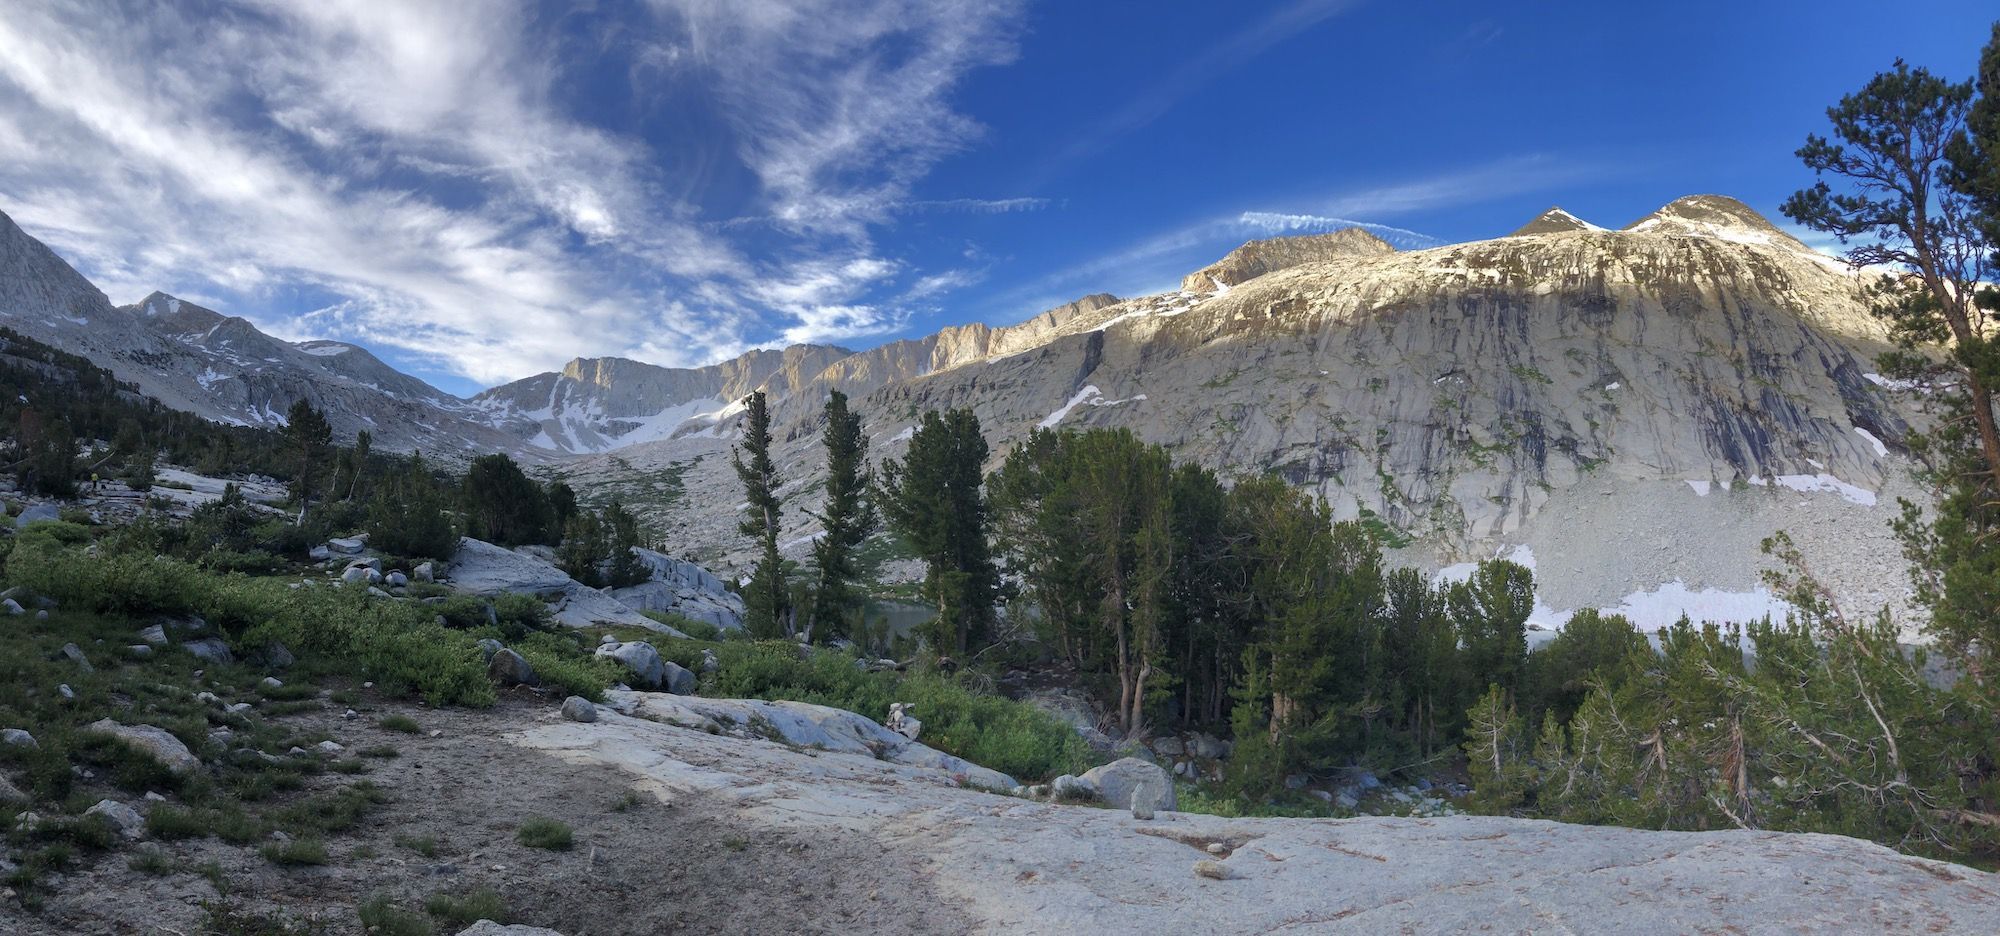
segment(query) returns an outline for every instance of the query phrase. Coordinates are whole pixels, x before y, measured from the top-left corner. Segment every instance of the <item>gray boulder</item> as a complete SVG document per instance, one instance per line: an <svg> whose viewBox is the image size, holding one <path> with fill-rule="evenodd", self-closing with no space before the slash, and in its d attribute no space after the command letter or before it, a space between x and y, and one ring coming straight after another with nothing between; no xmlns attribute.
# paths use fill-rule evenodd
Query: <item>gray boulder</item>
<svg viewBox="0 0 2000 936"><path fill-rule="evenodd" d="M106 717L87 726L87 731L109 735L147 754L173 772L185 775L197 772L201 767L201 761L176 737L162 728L150 725L123 725Z"/></svg>
<svg viewBox="0 0 2000 936"><path fill-rule="evenodd" d="M235 657L225 642L218 638L211 637L184 643L182 648L204 662L219 664L228 664L235 662Z"/></svg>
<svg viewBox="0 0 2000 936"><path fill-rule="evenodd" d="M145 628L139 634L139 639L144 643L155 646L163 646L169 642L163 626L156 623Z"/></svg>
<svg viewBox="0 0 2000 936"><path fill-rule="evenodd" d="M596 706L588 700L578 696L571 696L566 698L561 707L561 714L569 720L584 723L596 722L598 716Z"/></svg>
<svg viewBox="0 0 2000 936"><path fill-rule="evenodd" d="M331 555L330 550L324 545L317 545L310 548L308 552L308 557L310 561L317 562L323 562L329 559Z"/></svg>
<svg viewBox="0 0 2000 936"><path fill-rule="evenodd" d="M348 538L337 538L329 540L326 545L327 549L332 552L350 555L355 555L360 553L366 548L367 538L366 534Z"/></svg>
<svg viewBox="0 0 2000 936"><path fill-rule="evenodd" d="M698 564L676 559L656 551L635 547L632 552L649 569L650 579L637 585L611 590L612 597L637 610L677 614L690 619L709 623L723 630L741 630L745 609L742 597L726 588L720 579Z"/></svg>
<svg viewBox="0 0 2000 936"><path fill-rule="evenodd" d="M25 730L16 728L8 728L0 731L0 745L28 748L38 748L38 743L31 733Z"/></svg>
<svg viewBox="0 0 2000 936"><path fill-rule="evenodd" d="M94 672L94 667L90 664L86 656L75 643L67 643L61 649L61 655L78 667L85 673Z"/></svg>
<svg viewBox="0 0 2000 936"><path fill-rule="evenodd" d="M145 836L145 819L129 805L105 798L85 811L84 817L100 816L108 820L124 839L135 841Z"/></svg>
<svg viewBox="0 0 2000 936"><path fill-rule="evenodd" d="M459 932L456 936L564 936L560 932L550 929L519 924L505 925L489 920L481 920Z"/></svg>
<svg viewBox="0 0 2000 936"><path fill-rule="evenodd" d="M136 659L151 659L155 654L155 648L147 644L139 644L137 645L129 645L127 648L129 655Z"/></svg>
<svg viewBox="0 0 2000 936"><path fill-rule="evenodd" d="M388 587L395 588L399 588L407 586L409 582L408 577L402 571L391 571L384 576L383 581Z"/></svg>
<svg viewBox="0 0 2000 936"><path fill-rule="evenodd" d="M1064 774L1056 778L1049 786L1050 797L1056 800L1069 802L1092 800L1099 798L1100 792L1089 780L1072 775Z"/></svg>
<svg viewBox="0 0 2000 936"><path fill-rule="evenodd" d="M15 519L15 529L23 529L36 522L55 521L60 520L60 509L53 505L34 505L26 508Z"/></svg>
<svg viewBox="0 0 2000 936"><path fill-rule="evenodd" d="M342 582L348 584L367 584L372 585L383 580L380 571L361 565L351 565L343 571L341 578Z"/></svg>
<svg viewBox="0 0 2000 936"><path fill-rule="evenodd" d="M0 804L19 805L26 805L31 801L31 797L25 792L14 786L5 774L0 774Z"/></svg>
<svg viewBox="0 0 2000 936"><path fill-rule="evenodd" d="M429 583L434 582L435 576L433 563L427 561L416 566L410 573L411 580L416 582Z"/></svg>
<svg viewBox="0 0 2000 936"><path fill-rule="evenodd" d="M504 649L504 645L499 640L492 638L482 638L476 642L484 661L490 664L497 653Z"/></svg>
<svg viewBox="0 0 2000 936"><path fill-rule="evenodd" d="M260 650L253 655L254 661L272 669L288 669L296 664L296 658L282 642L273 641L267 644Z"/></svg>
<svg viewBox="0 0 2000 936"><path fill-rule="evenodd" d="M1231 745L1227 742L1202 732L1191 737L1188 742L1188 753L1198 758L1209 760L1225 759L1229 756Z"/></svg>
<svg viewBox="0 0 2000 936"><path fill-rule="evenodd" d="M489 675L504 685L517 685L534 686L539 684L538 676L524 658L511 649L501 649L493 655L488 664Z"/></svg>
<svg viewBox="0 0 2000 936"><path fill-rule="evenodd" d="M11 616L16 616L25 614L25 610L15 599L10 597L0 601L0 609L4 609L5 613Z"/></svg>
<svg viewBox="0 0 2000 936"><path fill-rule="evenodd" d="M472 538L462 538L450 566L451 585L460 592L488 597L504 594L533 594L551 602L550 611L557 622L574 628L605 624L635 627L679 637L687 636L642 614L603 591L580 584L551 562L527 551L510 550Z"/></svg>
<svg viewBox="0 0 2000 936"><path fill-rule="evenodd" d="M1155 811L1174 811L1177 806L1177 798L1170 775L1158 765L1130 757L1088 770L1081 778L1091 783L1100 793L1105 802L1116 808L1132 808L1136 800Z"/></svg>
<svg viewBox="0 0 2000 936"><path fill-rule="evenodd" d="M648 642L640 641L600 645L594 654L599 657L616 660L628 670L632 677L629 683L638 688L656 689L667 686L670 678L669 665Z"/></svg>

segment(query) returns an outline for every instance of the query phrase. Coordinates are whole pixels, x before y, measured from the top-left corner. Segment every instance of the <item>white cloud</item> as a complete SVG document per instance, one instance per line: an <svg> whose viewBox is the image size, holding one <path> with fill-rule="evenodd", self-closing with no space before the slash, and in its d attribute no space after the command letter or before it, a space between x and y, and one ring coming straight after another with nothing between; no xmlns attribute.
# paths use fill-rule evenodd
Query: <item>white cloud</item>
<svg viewBox="0 0 2000 936"><path fill-rule="evenodd" d="M283 335L336 337L401 348L479 381L494 382L553 367L571 355L631 354L666 364L698 363L791 335L854 337L895 325L897 315L868 300L907 271L877 255L868 235L935 161L975 137L978 128L951 108L948 96L966 70L1011 57L1017 5L893 0L673 2L587 37L565 36L561 20L595 13L519 3L427 4L245 0L192 13L172 4L111 12L86 2L14 5L0 27L0 208L74 261L118 302L161 288L188 294ZM693 197L712 172L706 138L685 144L657 127L598 127L573 115L572 67L613 51L628 56L634 97L658 92L695 97L729 120L727 142L755 184L749 197L786 222L778 243L745 244L702 218ZM299 289L332 297L323 308L295 318L264 310ZM577 41L628 44L579 51Z"/></svg>

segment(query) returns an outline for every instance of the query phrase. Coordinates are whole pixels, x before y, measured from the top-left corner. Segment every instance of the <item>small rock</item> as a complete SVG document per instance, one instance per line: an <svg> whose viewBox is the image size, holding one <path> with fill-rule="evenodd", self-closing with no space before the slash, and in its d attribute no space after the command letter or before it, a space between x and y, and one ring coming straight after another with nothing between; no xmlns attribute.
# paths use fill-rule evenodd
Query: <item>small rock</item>
<svg viewBox="0 0 2000 936"><path fill-rule="evenodd" d="M85 673L94 672L93 668L85 655L75 643L67 643L61 649L61 654Z"/></svg>
<svg viewBox="0 0 2000 936"><path fill-rule="evenodd" d="M600 639L600 646L614 646L620 643L619 639L615 636L611 634L604 634Z"/></svg>
<svg viewBox="0 0 2000 936"><path fill-rule="evenodd" d="M483 660L489 664L493 658L505 646L495 638L482 638L475 643L481 651Z"/></svg>
<svg viewBox="0 0 2000 936"><path fill-rule="evenodd" d="M1229 850L1228 846L1221 842L1212 842L1206 846L1205 850L1211 855L1222 856L1228 854Z"/></svg>
<svg viewBox="0 0 2000 936"><path fill-rule="evenodd" d="M159 624L153 624L142 630L139 634L139 639L144 643L155 646L162 646L167 644L168 640L164 627Z"/></svg>
<svg viewBox="0 0 2000 936"><path fill-rule="evenodd" d="M133 658L142 660L152 658L155 652L153 646L146 644L140 644L127 647L128 652Z"/></svg>
<svg viewBox="0 0 2000 936"><path fill-rule="evenodd" d="M1058 801L1084 801L1099 798L1099 789L1087 779L1067 774L1057 777L1050 785L1050 793L1052 798Z"/></svg>
<svg viewBox="0 0 2000 936"><path fill-rule="evenodd" d="M182 648L204 662L227 665L236 661L227 644L218 638L210 637L182 644Z"/></svg>
<svg viewBox="0 0 2000 936"><path fill-rule="evenodd" d="M409 583L409 579L402 571L392 571L384 576L383 582L389 587L394 588L399 588L406 587Z"/></svg>
<svg viewBox="0 0 2000 936"><path fill-rule="evenodd" d="M564 936L559 931L520 924L506 925L483 919L459 932L456 936Z"/></svg>
<svg viewBox="0 0 2000 936"><path fill-rule="evenodd" d="M345 750L344 746L332 740L327 740L320 742L317 746L318 750L329 755L337 755Z"/></svg>
<svg viewBox="0 0 2000 936"><path fill-rule="evenodd" d="M719 671L719 662L713 650L705 648L702 651L702 661L700 665L703 674L712 674Z"/></svg>
<svg viewBox="0 0 2000 936"><path fill-rule="evenodd" d="M27 793L15 787L5 774L0 773L0 804L26 805L33 800Z"/></svg>
<svg viewBox="0 0 2000 936"><path fill-rule="evenodd" d="M146 801L153 802L162 802L166 801L166 797L154 791L148 791L143 797Z"/></svg>
<svg viewBox="0 0 2000 936"><path fill-rule="evenodd" d="M444 732L441 730L432 730L427 736L434 739L442 737Z"/></svg>
<svg viewBox="0 0 2000 936"><path fill-rule="evenodd" d="M220 704L220 698L213 693L208 691L201 691L194 696L195 700L206 704Z"/></svg>
<svg viewBox="0 0 2000 936"><path fill-rule="evenodd" d="M1331 792L1324 790L1312 790L1309 794L1324 802L1330 804L1334 802L1335 796Z"/></svg>
<svg viewBox="0 0 2000 936"><path fill-rule="evenodd" d="M253 710L255 706L251 703L243 702L241 703L236 703L225 706L225 712L229 714L242 714Z"/></svg>
<svg viewBox="0 0 2000 936"><path fill-rule="evenodd" d="M1157 765L1135 758L1124 758L1109 764L1098 766L1085 773L1081 779L1089 782L1110 806L1130 808L1138 799L1145 798L1148 809L1160 811L1174 811L1177 805L1176 795L1171 779L1166 770Z"/></svg>
<svg viewBox="0 0 2000 936"><path fill-rule="evenodd" d="M296 658L283 643L274 641L267 644L255 655L258 662L272 669L283 670L288 669L296 664Z"/></svg>
<svg viewBox="0 0 2000 936"><path fill-rule="evenodd" d="M12 747L20 747L32 749L38 748L38 743L31 733L25 730L16 728L8 728L0 731L0 744Z"/></svg>
<svg viewBox="0 0 2000 936"><path fill-rule="evenodd" d="M288 756L301 756L308 753L303 747L294 746L287 751Z"/></svg>
<svg viewBox="0 0 2000 936"><path fill-rule="evenodd" d="M371 576L377 574L365 567L351 566L344 570L341 576L341 582L348 584L366 583L371 581Z"/></svg>
<svg viewBox="0 0 2000 936"><path fill-rule="evenodd" d="M1301 774L1293 774L1285 777L1283 782L1286 789L1295 791L1303 789L1308 784L1308 778Z"/></svg>
<svg viewBox="0 0 2000 936"><path fill-rule="evenodd" d="M348 720L353 720L359 717L358 712L352 709L348 709L343 712L341 718Z"/></svg>
<svg viewBox="0 0 2000 936"><path fill-rule="evenodd" d="M508 686L515 685L536 686L539 682L538 676L524 658L513 650L503 648L493 654L488 663L489 676Z"/></svg>
<svg viewBox="0 0 2000 936"><path fill-rule="evenodd" d="M425 562L416 566L409 575L412 581L427 583L434 582L435 578L434 565L430 562Z"/></svg>
<svg viewBox="0 0 2000 936"><path fill-rule="evenodd" d="M103 816L116 828L123 838L136 841L145 835L145 819L130 806L107 798L99 802L85 811L84 816Z"/></svg>
<svg viewBox="0 0 2000 936"><path fill-rule="evenodd" d="M337 538L329 540L326 544L326 548L330 551L349 555L358 554L364 550L366 546L367 539L366 534L348 538Z"/></svg>
<svg viewBox="0 0 2000 936"><path fill-rule="evenodd" d="M330 558L331 552L326 545L321 544L311 547L308 552L308 557L310 561L317 562L323 562Z"/></svg>
<svg viewBox="0 0 2000 936"><path fill-rule="evenodd" d="M273 690L282 688L284 683L276 678L267 676L259 682L262 688Z"/></svg>
<svg viewBox="0 0 2000 936"><path fill-rule="evenodd" d="M598 716L596 706L588 700L578 696L570 696L562 703L561 713L564 717L576 722L587 723L595 722Z"/></svg>
<svg viewBox="0 0 2000 936"><path fill-rule="evenodd" d="M25 609L14 598L8 598L0 601L0 608L4 608L6 614L16 616L25 614Z"/></svg>
<svg viewBox="0 0 2000 936"><path fill-rule="evenodd" d="M1153 751L1162 756L1170 758L1177 758L1185 753L1185 746L1181 739L1174 737L1162 737L1153 741L1151 745Z"/></svg>
<svg viewBox="0 0 2000 936"><path fill-rule="evenodd" d="M49 618L49 611L45 609L37 611L35 616L38 621L47 621Z"/></svg>
<svg viewBox="0 0 2000 936"><path fill-rule="evenodd" d="M1194 866L1194 872L1196 876L1219 881L1229 879L1231 875L1227 867L1219 862L1205 859L1196 862Z"/></svg>
<svg viewBox="0 0 2000 936"><path fill-rule="evenodd" d="M75 694L71 687L66 684L60 684L58 687L58 692L61 697L66 700L75 700Z"/></svg>

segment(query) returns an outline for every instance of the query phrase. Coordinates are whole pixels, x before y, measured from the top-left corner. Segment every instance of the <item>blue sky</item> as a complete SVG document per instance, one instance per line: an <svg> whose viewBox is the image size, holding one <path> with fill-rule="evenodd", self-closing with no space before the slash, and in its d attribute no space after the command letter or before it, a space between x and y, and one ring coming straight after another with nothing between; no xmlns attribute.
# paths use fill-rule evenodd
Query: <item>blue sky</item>
<svg viewBox="0 0 2000 936"><path fill-rule="evenodd" d="M1954 76L1968 74L1997 11L1988 3L1802 3L1181 2L898 0L652 0L588 4L197 1L163 4L42 0L0 18L0 206L123 303L158 288L245 317L281 336L349 339L458 394L559 366L572 356L623 355L668 365L706 364L753 347L812 340L861 347L974 319L1004 325L1091 291L1131 295L1161 289L1248 238L1368 223L1394 228L1406 246L1500 236L1554 203L1605 226L1620 226L1683 193L1731 193L1767 213L1808 178L1791 154L1830 103L1900 56Z"/></svg>

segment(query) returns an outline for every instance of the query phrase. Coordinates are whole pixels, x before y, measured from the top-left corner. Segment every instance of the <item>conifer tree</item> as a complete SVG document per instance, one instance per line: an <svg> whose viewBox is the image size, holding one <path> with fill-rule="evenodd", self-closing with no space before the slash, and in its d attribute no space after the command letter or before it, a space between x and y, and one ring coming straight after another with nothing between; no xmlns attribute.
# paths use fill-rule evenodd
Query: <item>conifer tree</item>
<svg viewBox="0 0 2000 936"><path fill-rule="evenodd" d="M861 416L849 410L846 394L831 390L824 407L823 441L828 469L824 507L817 516L824 533L812 546L817 579L812 590L812 613L809 628L822 630L828 637L848 637L860 603L855 586L860 574L855 553L878 526L879 519L868 492L873 484L866 465L868 439L863 432Z"/></svg>
<svg viewBox="0 0 2000 936"><path fill-rule="evenodd" d="M284 431L294 468L292 494L299 502L301 520L318 488L317 484L321 464L326 458L331 440L331 428L323 413L312 406L309 400L300 398L290 406Z"/></svg>
<svg viewBox="0 0 2000 936"><path fill-rule="evenodd" d="M927 628L934 652L964 655L983 644L991 626L999 579L991 556L982 472L988 449L976 417L970 410L956 409L944 414L926 412L902 462L888 461L883 466L880 501L883 517L927 564L923 595L938 608L938 617Z"/></svg>
<svg viewBox="0 0 2000 936"><path fill-rule="evenodd" d="M770 451L772 439L769 410L764 392L758 390L747 397L743 441L731 451L734 468L745 489L747 515L738 528L743 535L756 539L760 557L743 591L746 608L746 627L753 636L763 639L794 636L794 620L778 542L782 510L776 491L783 484Z"/></svg>

